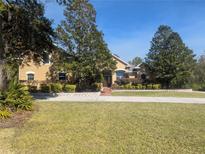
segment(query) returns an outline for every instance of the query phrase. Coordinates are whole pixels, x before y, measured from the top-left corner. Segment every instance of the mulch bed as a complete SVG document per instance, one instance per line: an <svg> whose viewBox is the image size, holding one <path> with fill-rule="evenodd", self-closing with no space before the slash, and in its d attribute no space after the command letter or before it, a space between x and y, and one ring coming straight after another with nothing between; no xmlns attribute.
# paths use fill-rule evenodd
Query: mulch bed
<svg viewBox="0 0 205 154"><path fill-rule="evenodd" d="M32 111L20 111L12 113L12 116L10 118L6 119L0 119L0 128L7 128L18 127L22 126L25 122L26 121L32 116L33 112L38 110L38 107L36 106L34 106Z"/></svg>

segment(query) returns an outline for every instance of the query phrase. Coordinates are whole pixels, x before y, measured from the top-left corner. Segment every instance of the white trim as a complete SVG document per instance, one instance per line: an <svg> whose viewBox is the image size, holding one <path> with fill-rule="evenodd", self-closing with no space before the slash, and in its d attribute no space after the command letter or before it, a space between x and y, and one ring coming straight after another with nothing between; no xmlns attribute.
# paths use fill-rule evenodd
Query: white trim
<svg viewBox="0 0 205 154"><path fill-rule="evenodd" d="M29 71L25 73L28 75L29 74L35 74L35 72L31 71Z"/></svg>
<svg viewBox="0 0 205 154"><path fill-rule="evenodd" d="M119 57L114 54L112 54L112 56L122 62L128 66L130 66L130 64L129 64L123 60Z"/></svg>
<svg viewBox="0 0 205 154"><path fill-rule="evenodd" d="M126 73L126 70L122 68L119 68L115 70L115 72L120 71L125 71Z"/></svg>

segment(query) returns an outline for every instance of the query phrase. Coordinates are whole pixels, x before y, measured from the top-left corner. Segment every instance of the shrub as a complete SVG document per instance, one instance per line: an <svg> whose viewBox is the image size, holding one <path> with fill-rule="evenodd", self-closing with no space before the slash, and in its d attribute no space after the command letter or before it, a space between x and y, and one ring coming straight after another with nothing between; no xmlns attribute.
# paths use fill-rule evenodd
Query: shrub
<svg viewBox="0 0 205 154"><path fill-rule="evenodd" d="M5 119L11 117L11 112L6 109L2 110L0 110L0 118Z"/></svg>
<svg viewBox="0 0 205 154"><path fill-rule="evenodd" d="M137 85L136 84L135 89L139 89L139 86Z"/></svg>
<svg viewBox="0 0 205 154"><path fill-rule="evenodd" d="M153 85L152 84L148 84L147 87L147 89L152 89L153 87Z"/></svg>
<svg viewBox="0 0 205 154"><path fill-rule="evenodd" d="M28 85L27 88L28 86L28 91L32 93L36 93L37 91L37 86Z"/></svg>
<svg viewBox="0 0 205 154"><path fill-rule="evenodd" d="M118 84L114 83L112 86L112 89L120 89L120 86Z"/></svg>
<svg viewBox="0 0 205 154"><path fill-rule="evenodd" d="M142 85L142 88L141 89L145 90L146 89L146 85Z"/></svg>
<svg viewBox="0 0 205 154"><path fill-rule="evenodd" d="M29 94L28 89L27 87L17 83L15 84L11 87L9 89L7 93L6 92L6 97L5 101L6 105L12 109L17 109L30 110L32 108L32 104L33 100L31 95L30 97L30 92Z"/></svg>
<svg viewBox="0 0 205 154"><path fill-rule="evenodd" d="M50 93L51 91L51 86L48 84L41 84L40 87L40 91L46 93Z"/></svg>
<svg viewBox="0 0 205 154"><path fill-rule="evenodd" d="M124 86L122 85L118 87L120 88L118 89L124 89Z"/></svg>
<svg viewBox="0 0 205 154"><path fill-rule="evenodd" d="M123 89L130 89L131 87L131 85L129 84L125 84L123 87Z"/></svg>
<svg viewBox="0 0 205 154"><path fill-rule="evenodd" d="M159 84L153 84L153 89L157 89L156 90L161 88L161 85Z"/></svg>
<svg viewBox="0 0 205 154"><path fill-rule="evenodd" d="M97 91L101 91L102 87L102 83L94 83L93 86L94 90Z"/></svg>
<svg viewBox="0 0 205 154"><path fill-rule="evenodd" d="M75 92L76 88L76 85L72 85L66 84L63 88L64 91L67 92Z"/></svg>
<svg viewBox="0 0 205 154"><path fill-rule="evenodd" d="M51 84L51 91L55 93L58 93L63 91L63 85L60 83L55 83Z"/></svg>
<svg viewBox="0 0 205 154"><path fill-rule="evenodd" d="M126 84L128 85L124 85L124 89L135 89L135 86L134 86L130 84Z"/></svg>
<svg viewBox="0 0 205 154"><path fill-rule="evenodd" d="M100 91L102 87L102 83L95 83L91 84L91 86L87 89L90 89L92 91Z"/></svg>
<svg viewBox="0 0 205 154"><path fill-rule="evenodd" d="M138 85L138 89L142 89L143 88L142 84L138 84L137 87Z"/></svg>

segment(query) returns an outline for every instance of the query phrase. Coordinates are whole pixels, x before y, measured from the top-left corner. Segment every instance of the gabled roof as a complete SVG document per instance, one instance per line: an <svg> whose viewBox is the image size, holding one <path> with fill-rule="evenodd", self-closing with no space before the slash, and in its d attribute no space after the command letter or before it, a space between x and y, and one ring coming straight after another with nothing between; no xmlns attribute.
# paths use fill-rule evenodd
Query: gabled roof
<svg viewBox="0 0 205 154"><path fill-rule="evenodd" d="M131 65L120 58L120 57L114 54L112 54L113 57L118 60L124 64L128 66L129 66Z"/></svg>
<svg viewBox="0 0 205 154"><path fill-rule="evenodd" d="M142 63L138 64L138 65L133 68L135 69L140 69L141 67L140 66L144 63Z"/></svg>

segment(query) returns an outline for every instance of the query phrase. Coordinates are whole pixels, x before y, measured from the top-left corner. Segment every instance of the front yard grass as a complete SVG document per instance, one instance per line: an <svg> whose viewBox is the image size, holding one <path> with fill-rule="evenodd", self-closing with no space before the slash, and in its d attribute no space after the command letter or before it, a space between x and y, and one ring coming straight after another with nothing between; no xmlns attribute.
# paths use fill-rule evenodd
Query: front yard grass
<svg viewBox="0 0 205 154"><path fill-rule="evenodd" d="M182 92L166 91L120 91L116 92L112 92L112 96L130 96L147 97L175 97L192 98L205 98L205 93L195 92Z"/></svg>
<svg viewBox="0 0 205 154"><path fill-rule="evenodd" d="M196 153L205 153L205 105L182 104L138 103L74 103L58 102L54 103L50 102L40 102L35 104L39 105L39 110L35 112L30 120L26 121L23 126L14 128L0 129L0 150L16 153L44 153L42 154L53 153L177 153L181 154Z"/></svg>

